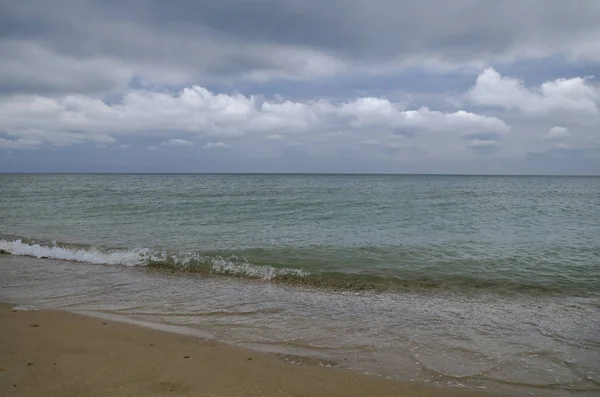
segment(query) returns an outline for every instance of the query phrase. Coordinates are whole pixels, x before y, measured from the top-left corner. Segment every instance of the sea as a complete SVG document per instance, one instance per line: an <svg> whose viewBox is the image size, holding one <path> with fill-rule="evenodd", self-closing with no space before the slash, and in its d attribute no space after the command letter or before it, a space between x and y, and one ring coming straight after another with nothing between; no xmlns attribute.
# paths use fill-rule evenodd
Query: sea
<svg viewBox="0 0 600 397"><path fill-rule="evenodd" d="M518 396L600 396L600 177L276 174L2 174L0 182L0 299L27 309L59 309L163 329L277 354L287 364L345 368L377 377Z"/></svg>

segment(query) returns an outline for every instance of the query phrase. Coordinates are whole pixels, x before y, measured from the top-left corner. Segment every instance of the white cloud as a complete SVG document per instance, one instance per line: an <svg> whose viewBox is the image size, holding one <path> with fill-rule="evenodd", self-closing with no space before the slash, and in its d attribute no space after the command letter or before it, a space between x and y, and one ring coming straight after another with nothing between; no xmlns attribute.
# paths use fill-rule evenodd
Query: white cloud
<svg viewBox="0 0 600 397"><path fill-rule="evenodd" d="M264 140L279 140L283 139L282 135L278 134L272 134L265 136Z"/></svg>
<svg viewBox="0 0 600 397"><path fill-rule="evenodd" d="M467 99L471 102L478 105L500 107L510 110L517 110L527 115L542 115L557 111L562 112L571 112L590 115L599 115L600 91L596 86L592 85L589 79L578 77L567 79L559 79L545 82L538 87L526 87L523 82L517 79L502 76L492 68L488 68L479 75L475 85L467 94Z"/></svg>
<svg viewBox="0 0 600 397"><path fill-rule="evenodd" d="M438 111L432 111L425 106L415 111L405 111L401 113L404 119L400 124L401 125L435 131L460 131L463 133L472 133L488 131L488 132L505 133L509 131L510 127L501 120L495 117L480 115L462 110L450 113L445 113Z"/></svg>
<svg viewBox="0 0 600 397"><path fill-rule="evenodd" d="M564 127L556 126L550 129L546 137L546 140L561 140L570 137L570 130Z"/></svg>
<svg viewBox="0 0 600 397"><path fill-rule="evenodd" d="M368 97L360 98L353 101L345 103L337 109L338 114L342 116L351 119L351 124L359 127L367 125L375 125L388 122L398 117L403 107L399 104L394 105L387 99Z"/></svg>
<svg viewBox="0 0 600 397"><path fill-rule="evenodd" d="M38 140L26 139L21 138L14 140L9 140L4 138L0 138L0 147L8 149L37 149L44 143Z"/></svg>
<svg viewBox="0 0 600 397"><path fill-rule="evenodd" d="M202 149L220 149L218 148L225 149L230 148L231 146L222 142L207 142L206 144L202 146Z"/></svg>
<svg viewBox="0 0 600 397"><path fill-rule="evenodd" d="M364 140L360 142L362 144L366 146L378 146L382 143L381 142L377 140L372 140L373 139L369 140Z"/></svg>
<svg viewBox="0 0 600 397"><path fill-rule="evenodd" d="M176 147L187 147L195 145L195 143L194 142L181 139L169 139L168 141L163 143L163 145L167 146Z"/></svg>
<svg viewBox="0 0 600 397"><path fill-rule="evenodd" d="M478 149L489 149L494 148L498 146L498 143L494 140L489 140L473 139L467 146L468 148L477 150Z"/></svg>
<svg viewBox="0 0 600 397"><path fill-rule="evenodd" d="M341 103L324 100L298 102L286 100L268 100L253 96L218 94L198 86L193 86L174 93L131 90L118 102L110 104L95 98L78 95L72 95L55 98L40 96L10 96L0 99L0 130L12 137L48 142L56 146L66 146L83 143L114 144L118 136L143 136L149 138L169 139L165 144L172 146L192 146L193 142L182 137L241 137L247 134L266 133L273 139L283 131L290 134L315 134L327 131L362 132L374 130L413 135L417 133L505 133L511 128L496 117L480 115L462 110L451 112L441 112L424 107L414 110L406 110L403 104L380 98L359 98ZM176 133L183 138L169 138Z"/></svg>

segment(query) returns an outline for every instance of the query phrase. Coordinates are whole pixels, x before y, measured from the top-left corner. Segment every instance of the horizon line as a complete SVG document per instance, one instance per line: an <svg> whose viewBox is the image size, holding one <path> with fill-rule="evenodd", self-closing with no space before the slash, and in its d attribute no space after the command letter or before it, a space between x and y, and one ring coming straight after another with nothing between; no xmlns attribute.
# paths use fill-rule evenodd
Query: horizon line
<svg viewBox="0 0 600 397"><path fill-rule="evenodd" d="M465 173L408 173L364 172L129 172L125 171L121 172L17 172L0 172L0 175L328 175L367 176L463 176L477 176L522 177L600 177L600 174L511 174L493 173L487 174Z"/></svg>

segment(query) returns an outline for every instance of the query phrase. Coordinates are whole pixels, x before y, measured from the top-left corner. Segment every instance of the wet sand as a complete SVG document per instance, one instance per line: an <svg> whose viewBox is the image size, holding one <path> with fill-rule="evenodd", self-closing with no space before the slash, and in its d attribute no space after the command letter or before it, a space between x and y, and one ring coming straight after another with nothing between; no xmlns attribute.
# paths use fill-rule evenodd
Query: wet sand
<svg viewBox="0 0 600 397"><path fill-rule="evenodd" d="M373 377L350 371L313 365L292 365L273 354L262 353L211 341L149 329L129 324L114 322L62 311L13 311L14 305L0 303L0 394L4 396L262 396L483 396L488 394L465 390L433 387Z"/></svg>

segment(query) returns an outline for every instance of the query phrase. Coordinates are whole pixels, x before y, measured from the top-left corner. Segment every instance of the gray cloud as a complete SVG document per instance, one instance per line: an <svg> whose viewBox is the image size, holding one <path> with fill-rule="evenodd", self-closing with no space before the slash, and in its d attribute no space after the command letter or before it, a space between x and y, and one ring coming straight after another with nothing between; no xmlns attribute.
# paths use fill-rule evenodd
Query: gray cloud
<svg viewBox="0 0 600 397"><path fill-rule="evenodd" d="M566 139L570 136L570 132L567 128L559 126L553 126L548 132L545 139L548 140L558 140L558 141Z"/></svg>
<svg viewBox="0 0 600 397"><path fill-rule="evenodd" d="M377 72L411 66L441 71L456 68L477 68L495 61L522 59L537 59L558 55L571 59L600 62L600 25L600 3L593 1L578 2L576 7L559 0L485 2L469 0L444 1L348 0L316 1L268 0L178 1L176 5L156 0L142 0L134 2L67 0L46 1L33 0L25 2L3 1L0 7L0 52L4 55L0 67L0 89L11 92L97 92L124 91L132 78L139 77L156 83L176 86L227 80L310 79L342 73Z"/></svg>
<svg viewBox="0 0 600 397"><path fill-rule="evenodd" d="M488 152L489 151L496 150L498 147L498 142L494 140L473 139L467 146L470 149L476 151Z"/></svg>
<svg viewBox="0 0 600 397"><path fill-rule="evenodd" d="M0 149L7 160L23 167L40 157L50 164L73 156L80 163L119 160L127 170L144 163L153 166L197 161L209 170L259 170L271 169L313 171L364 171L453 172L502 170L513 172L524 166L535 171L563 169L600 173L600 84L591 75L600 66L600 1L583 1L573 5L561 0L510 0L502 2L427 0L419 1L385 0L276 0L177 1L176 5L156 0L123 1L73 0L0 1ZM546 63L559 58L561 67L553 69ZM516 65L528 65L526 73ZM428 89L415 92L417 85Z"/></svg>

